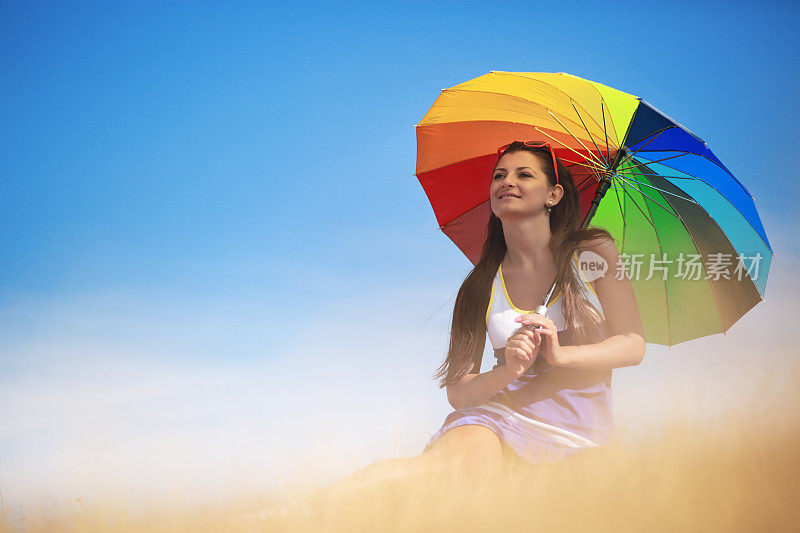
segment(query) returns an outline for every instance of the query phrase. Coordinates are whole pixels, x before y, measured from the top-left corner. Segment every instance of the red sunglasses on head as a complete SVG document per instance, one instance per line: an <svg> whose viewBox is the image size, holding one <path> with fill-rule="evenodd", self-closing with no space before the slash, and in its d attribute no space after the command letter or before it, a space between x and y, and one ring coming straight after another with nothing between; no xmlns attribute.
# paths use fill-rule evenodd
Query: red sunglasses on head
<svg viewBox="0 0 800 533"><path fill-rule="evenodd" d="M528 141L523 143L525 146L536 147L547 147L551 154L556 180L556 184L559 184L558 168L557 163L555 158L555 154L549 142L543 141ZM498 162L502 155L501 153L511 146L513 142L502 146L497 150Z"/></svg>

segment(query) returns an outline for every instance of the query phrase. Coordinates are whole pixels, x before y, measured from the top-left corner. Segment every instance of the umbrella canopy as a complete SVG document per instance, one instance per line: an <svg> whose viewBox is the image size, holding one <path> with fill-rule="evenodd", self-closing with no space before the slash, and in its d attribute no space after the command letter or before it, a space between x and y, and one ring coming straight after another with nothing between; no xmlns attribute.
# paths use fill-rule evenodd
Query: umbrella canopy
<svg viewBox="0 0 800 533"><path fill-rule="evenodd" d="M605 227L614 237L634 290L642 317L647 342L671 346L683 341L726 331L763 297L773 252L750 193L711 151L704 141L642 99L604 85L564 73L493 72L443 90L416 128L417 142L416 174L430 201L441 230L457 245L474 265L479 260L488 225L490 176L497 159L497 148L516 140L549 142L562 162L571 170L578 191L583 226Z"/></svg>

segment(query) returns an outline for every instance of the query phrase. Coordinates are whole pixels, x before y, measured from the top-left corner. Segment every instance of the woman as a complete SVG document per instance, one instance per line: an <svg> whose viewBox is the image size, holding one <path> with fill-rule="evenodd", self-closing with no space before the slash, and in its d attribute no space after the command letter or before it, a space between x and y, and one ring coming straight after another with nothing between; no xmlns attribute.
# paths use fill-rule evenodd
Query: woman
<svg viewBox="0 0 800 533"><path fill-rule="evenodd" d="M580 229L578 196L571 174L545 143L513 143L498 150L499 157L489 181L491 212L482 257L463 282L455 302L447 357L436 374L454 409L417 457L381 460L334 487L353 488L452 465L480 470L499 466L505 458L533 465L558 460L581 450L614 443L611 385L612 368L638 365L646 353L643 328L632 287L618 263L618 251L609 232L601 228ZM578 254L588 251L598 255L608 265L604 275L590 282L579 267ZM498 361L490 371L480 373L487 332ZM543 302L554 280L558 291L549 299L547 317L531 312Z"/></svg>
<svg viewBox="0 0 800 533"><path fill-rule="evenodd" d="M630 281L621 274L616 247L610 234L602 228L578 229L580 222L577 192L570 173L544 143L513 143L505 149L495 167L489 187L491 210L488 232L481 259L463 283L456 300L448 355L438 374L454 409L425 447L425 453L441 446L458 447L458 430L482 436L487 448L508 458L522 458L532 463L551 462L581 450L614 443L611 379L613 368L639 364L645 353L643 327ZM604 275L590 283L581 271L578 256L586 251L596 253L608 267ZM488 332L498 362L491 371L480 374L484 332ZM544 299L555 278L558 293L549 300L547 317L532 312Z"/></svg>

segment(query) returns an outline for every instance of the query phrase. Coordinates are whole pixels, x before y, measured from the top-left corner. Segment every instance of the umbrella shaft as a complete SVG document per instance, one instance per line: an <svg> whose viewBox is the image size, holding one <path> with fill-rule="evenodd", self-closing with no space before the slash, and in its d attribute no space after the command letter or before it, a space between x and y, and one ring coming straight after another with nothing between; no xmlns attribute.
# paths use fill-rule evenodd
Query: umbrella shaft
<svg viewBox="0 0 800 533"><path fill-rule="evenodd" d="M601 180L596 190L595 195L588 211L581 224L581 229L586 228L597 209L601 200L612 184L611 173L607 173Z"/></svg>
<svg viewBox="0 0 800 533"><path fill-rule="evenodd" d="M600 202L612 184L612 179L616 169L624 158L628 157L628 149L623 145L615 154L613 161L605 174L601 179L596 191L588 212L581 224L580 228L582 229L587 227L591 219L594 215Z"/></svg>

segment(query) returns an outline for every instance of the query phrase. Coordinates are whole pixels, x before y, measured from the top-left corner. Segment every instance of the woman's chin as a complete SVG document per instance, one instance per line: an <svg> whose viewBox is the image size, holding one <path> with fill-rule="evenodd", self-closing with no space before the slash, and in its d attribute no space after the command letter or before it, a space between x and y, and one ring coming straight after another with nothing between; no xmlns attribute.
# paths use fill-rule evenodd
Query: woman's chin
<svg viewBox="0 0 800 533"><path fill-rule="evenodd" d="M529 209L512 206L503 206L493 211L496 217L502 220L509 219L529 218L532 217L537 216L538 213Z"/></svg>

